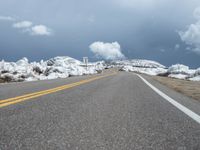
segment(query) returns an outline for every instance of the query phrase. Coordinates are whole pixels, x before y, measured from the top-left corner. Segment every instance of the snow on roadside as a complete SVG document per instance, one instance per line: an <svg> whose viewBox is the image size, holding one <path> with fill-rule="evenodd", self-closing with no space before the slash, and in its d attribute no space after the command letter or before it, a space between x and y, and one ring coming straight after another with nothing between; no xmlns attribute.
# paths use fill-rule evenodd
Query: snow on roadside
<svg viewBox="0 0 200 150"><path fill-rule="evenodd" d="M198 76L196 76L188 79L191 81L200 81L200 75Z"/></svg>
<svg viewBox="0 0 200 150"><path fill-rule="evenodd" d="M132 72L136 72L151 75L158 75L167 76L173 78L181 79L185 79L193 81L200 81L200 68L193 70L186 66L181 64L171 65L168 69L164 66L156 61L136 59L131 60L113 61L108 66L104 61L89 63L87 69L82 62L73 58L66 56L61 56L59 57L52 58L46 61L41 60L40 62L29 62L27 58L23 58L15 62L5 62L4 60L0 61L0 78L7 82L16 81L31 81L44 80L60 78L66 78L72 76L79 76L100 73L104 68L120 67L122 71Z"/></svg>
<svg viewBox="0 0 200 150"><path fill-rule="evenodd" d="M135 72L142 73L150 75L156 75L166 72L166 69L162 68L145 68L139 67L127 66L123 66L121 70L123 71L130 72Z"/></svg>
<svg viewBox="0 0 200 150"><path fill-rule="evenodd" d="M189 75L181 74L169 74L168 77L179 79L186 79L188 76Z"/></svg>
<svg viewBox="0 0 200 150"><path fill-rule="evenodd" d="M193 81L200 81L198 76L199 76L198 72L198 68L197 70L191 69L187 66L180 64L175 64L177 65L172 65L172 66L168 68L167 73L169 74L168 77L170 77L180 79L187 79Z"/></svg>
<svg viewBox="0 0 200 150"><path fill-rule="evenodd" d="M194 81L200 81L200 68L199 68L190 76L189 80Z"/></svg>
<svg viewBox="0 0 200 150"><path fill-rule="evenodd" d="M79 76L84 75L95 74L104 69L105 67L105 63L103 62L89 63L87 69L85 66L82 62L73 58L67 56L63 56L61 57L57 57L50 59L46 61L41 60L40 62L29 62L27 58L23 58L19 60L16 62L5 62L4 60L0 61L0 78L7 82L14 81L30 81L43 80L61 78L66 78L70 76Z"/></svg>
<svg viewBox="0 0 200 150"><path fill-rule="evenodd" d="M122 68L120 69L123 71L132 72L136 72L151 75L158 75L165 76L173 78L189 80L194 81L200 81L200 68L196 69L198 70L191 69L187 66L181 64L177 64L170 66L167 70L166 67L162 65L157 62L148 60L139 60L135 59L137 60L131 60L119 61L115 62L117 66Z"/></svg>
<svg viewBox="0 0 200 150"><path fill-rule="evenodd" d="M168 68L167 72L170 74L178 74L189 75L195 73L195 70L192 70L188 68L190 67L180 64L175 64L177 65L173 65Z"/></svg>
<svg viewBox="0 0 200 150"><path fill-rule="evenodd" d="M142 73L150 75L157 75L163 73L164 73L168 70L165 69L166 67L159 63L155 61L148 60L134 59L132 60L118 61L114 63L118 65L118 67L121 67L121 70L124 71L131 72L135 72Z"/></svg>
<svg viewBox="0 0 200 150"><path fill-rule="evenodd" d="M131 59L133 60L128 60L114 61L111 63L119 66L130 66L142 68L166 68L165 66L155 61L150 60L136 59Z"/></svg>

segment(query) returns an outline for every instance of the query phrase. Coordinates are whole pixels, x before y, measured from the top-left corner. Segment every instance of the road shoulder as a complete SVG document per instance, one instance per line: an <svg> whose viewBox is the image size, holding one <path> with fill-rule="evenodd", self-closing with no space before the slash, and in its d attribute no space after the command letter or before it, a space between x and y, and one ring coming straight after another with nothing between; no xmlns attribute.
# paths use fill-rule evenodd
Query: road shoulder
<svg viewBox="0 0 200 150"><path fill-rule="evenodd" d="M153 77L146 75L140 75L144 78L154 86L167 95L186 107L199 115L200 115L200 102L184 95L164 85L160 83L154 79L153 78Z"/></svg>

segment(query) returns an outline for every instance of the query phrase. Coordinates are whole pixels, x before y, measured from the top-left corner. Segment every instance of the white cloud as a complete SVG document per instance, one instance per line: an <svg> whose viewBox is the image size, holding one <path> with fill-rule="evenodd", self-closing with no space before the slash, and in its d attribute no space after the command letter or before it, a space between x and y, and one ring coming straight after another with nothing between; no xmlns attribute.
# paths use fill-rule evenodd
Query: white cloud
<svg viewBox="0 0 200 150"><path fill-rule="evenodd" d="M0 16L0 20L5 21L14 21L16 20L12 17L8 16Z"/></svg>
<svg viewBox="0 0 200 150"><path fill-rule="evenodd" d="M95 42L90 45L90 49L97 57L101 57L107 60L123 59L126 57L122 54L121 49L121 48L118 42L109 43L99 42Z"/></svg>
<svg viewBox="0 0 200 150"><path fill-rule="evenodd" d="M186 43L186 44L191 46L191 50L199 54L200 54L200 8L198 8L194 10L194 16L197 20L197 22L193 24L190 24L186 31L180 31L178 32L182 41Z"/></svg>
<svg viewBox="0 0 200 150"><path fill-rule="evenodd" d="M195 9L193 13L194 17L199 20L200 18L200 7L199 7Z"/></svg>
<svg viewBox="0 0 200 150"><path fill-rule="evenodd" d="M140 1L136 0L113 0L113 2L114 2L120 6L123 7L138 9L139 8L143 8L147 9L152 8L160 1L152 0L138 0Z"/></svg>
<svg viewBox="0 0 200 150"><path fill-rule="evenodd" d="M95 17L96 16L92 15L88 17L88 21L91 23L94 23L95 21Z"/></svg>
<svg viewBox="0 0 200 150"><path fill-rule="evenodd" d="M27 28L31 27L33 23L29 21L23 21L15 23L13 25L14 28Z"/></svg>
<svg viewBox="0 0 200 150"><path fill-rule="evenodd" d="M186 47L186 50L191 51L191 47Z"/></svg>
<svg viewBox="0 0 200 150"><path fill-rule="evenodd" d="M31 30L31 34L34 35L48 35L46 36L51 35L51 30L47 27L44 25L36 25L32 27Z"/></svg>
<svg viewBox="0 0 200 150"><path fill-rule="evenodd" d="M8 16L0 16L0 21L12 21L14 22L12 26L14 28L18 29L24 33L27 33L31 35L44 36L48 36L52 34L52 30L46 26L44 25L33 25L33 22L24 20L25 21L19 21L18 19Z"/></svg>
<svg viewBox="0 0 200 150"><path fill-rule="evenodd" d="M166 50L164 49L160 49L160 52L164 53Z"/></svg>
<svg viewBox="0 0 200 150"><path fill-rule="evenodd" d="M174 50L178 50L180 47L179 43L178 45L177 43L174 48L176 49Z"/></svg>

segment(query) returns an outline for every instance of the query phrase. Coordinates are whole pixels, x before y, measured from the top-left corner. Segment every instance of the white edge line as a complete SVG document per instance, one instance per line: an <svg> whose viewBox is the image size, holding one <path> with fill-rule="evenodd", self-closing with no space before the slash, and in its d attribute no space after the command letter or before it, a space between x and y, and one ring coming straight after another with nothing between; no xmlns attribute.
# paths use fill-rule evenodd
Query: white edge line
<svg viewBox="0 0 200 150"><path fill-rule="evenodd" d="M200 116L189 109L176 101L161 91L151 84L145 79L140 75L136 74L140 79L144 81L144 83L145 83L151 88L158 94L173 105L184 113L188 116L194 120L198 123L200 124Z"/></svg>

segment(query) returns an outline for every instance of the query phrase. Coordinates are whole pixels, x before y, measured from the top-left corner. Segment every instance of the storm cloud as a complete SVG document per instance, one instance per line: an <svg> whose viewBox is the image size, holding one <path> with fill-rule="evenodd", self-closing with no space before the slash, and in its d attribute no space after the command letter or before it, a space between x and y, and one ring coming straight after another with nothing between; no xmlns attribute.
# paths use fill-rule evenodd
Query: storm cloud
<svg viewBox="0 0 200 150"><path fill-rule="evenodd" d="M172 0L103 0L99 1L91 0L61 0L57 1L51 0L7 0L0 2L0 38L1 42L0 49L1 52L0 59L5 59L11 61L15 61L20 58L25 56L32 60L47 59L59 55L68 55L80 59L84 56L88 56L91 60L96 60L95 54L89 50L88 45L95 41L101 41L108 42L117 41L123 49L123 54L130 59L135 58L150 59L158 61L167 66L177 63L182 63L194 67L199 67L199 62L200 56L197 52L199 48L199 44L197 40L193 39L190 35L194 35L198 40L199 18L199 14L200 0L180 0L176 1ZM18 23L23 21L29 21L33 23L32 26L24 28L13 28L13 23ZM179 45L178 49L175 45Z"/></svg>

